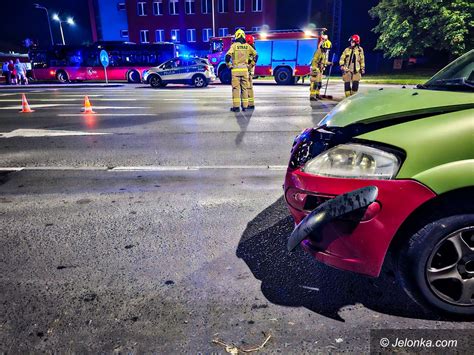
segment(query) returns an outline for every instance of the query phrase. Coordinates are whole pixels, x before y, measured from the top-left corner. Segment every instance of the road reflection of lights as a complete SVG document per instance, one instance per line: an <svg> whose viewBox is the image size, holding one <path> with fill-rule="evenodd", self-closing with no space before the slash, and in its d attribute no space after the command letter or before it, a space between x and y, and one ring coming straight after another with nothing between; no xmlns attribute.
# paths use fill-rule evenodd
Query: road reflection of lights
<svg viewBox="0 0 474 355"><path fill-rule="evenodd" d="M97 124L98 120L97 116L94 114L86 114L84 118L85 123L86 127L90 129L94 129L97 128Z"/></svg>

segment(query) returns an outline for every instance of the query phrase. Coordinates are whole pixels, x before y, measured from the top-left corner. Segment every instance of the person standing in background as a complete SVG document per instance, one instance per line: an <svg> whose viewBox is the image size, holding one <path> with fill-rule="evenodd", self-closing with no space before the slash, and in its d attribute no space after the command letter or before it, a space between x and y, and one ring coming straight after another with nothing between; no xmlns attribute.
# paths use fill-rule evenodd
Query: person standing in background
<svg viewBox="0 0 474 355"><path fill-rule="evenodd" d="M10 72L8 68L9 63L7 61L3 63L2 68L2 73L5 78L5 83L6 85L10 85L11 83L11 77Z"/></svg>

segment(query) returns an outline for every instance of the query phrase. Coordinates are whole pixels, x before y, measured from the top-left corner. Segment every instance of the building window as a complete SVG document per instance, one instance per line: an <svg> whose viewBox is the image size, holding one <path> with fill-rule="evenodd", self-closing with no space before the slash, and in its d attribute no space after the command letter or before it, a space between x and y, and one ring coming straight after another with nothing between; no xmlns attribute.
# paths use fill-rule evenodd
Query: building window
<svg viewBox="0 0 474 355"><path fill-rule="evenodd" d="M208 14L212 12L212 0L201 0L201 10L202 14Z"/></svg>
<svg viewBox="0 0 474 355"><path fill-rule="evenodd" d="M163 15L163 1L161 0L157 1L154 1L153 4L153 13L155 16L162 15Z"/></svg>
<svg viewBox="0 0 474 355"><path fill-rule="evenodd" d="M254 26L253 28L252 26L252 31L255 32L260 32L262 28L261 26Z"/></svg>
<svg viewBox="0 0 474 355"><path fill-rule="evenodd" d="M117 5L118 10L121 11L126 11L126 4L123 2L119 3Z"/></svg>
<svg viewBox="0 0 474 355"><path fill-rule="evenodd" d="M147 30L140 30L140 42L143 43L149 43L149 31Z"/></svg>
<svg viewBox="0 0 474 355"><path fill-rule="evenodd" d="M171 32L171 39L172 41L178 43L176 42L180 42L180 30L178 29L172 29Z"/></svg>
<svg viewBox="0 0 474 355"><path fill-rule="evenodd" d="M228 0L218 0L218 12L221 13L227 13L228 11Z"/></svg>
<svg viewBox="0 0 474 355"><path fill-rule="evenodd" d="M229 31L228 32L228 28L219 28L219 35L220 37L224 37L228 35Z"/></svg>
<svg viewBox="0 0 474 355"><path fill-rule="evenodd" d="M145 16L147 15L146 8L146 2L138 2L137 5L137 12L138 16Z"/></svg>
<svg viewBox="0 0 474 355"><path fill-rule="evenodd" d="M245 0L235 0L235 12L238 13L245 12Z"/></svg>
<svg viewBox="0 0 474 355"><path fill-rule="evenodd" d="M195 0L186 0L185 7L186 11L186 15L194 15L196 12L196 4Z"/></svg>
<svg viewBox="0 0 474 355"><path fill-rule="evenodd" d="M127 38L129 37L129 33L128 30L121 30L120 32L120 36L123 38Z"/></svg>
<svg viewBox="0 0 474 355"><path fill-rule="evenodd" d="M164 42L165 40L165 31L162 29L158 29L160 30L155 30L155 41L158 42Z"/></svg>
<svg viewBox="0 0 474 355"><path fill-rule="evenodd" d="M186 31L187 37L187 42L196 42L196 29L187 29L187 33Z"/></svg>
<svg viewBox="0 0 474 355"><path fill-rule="evenodd" d="M212 36L212 28L204 28L202 34L202 38L203 42L209 42L209 40Z"/></svg>
<svg viewBox="0 0 474 355"><path fill-rule="evenodd" d="M179 15L179 0L169 0L169 11L170 15Z"/></svg>
<svg viewBox="0 0 474 355"><path fill-rule="evenodd" d="M262 12L262 1L264 0L252 0L252 11L255 12Z"/></svg>

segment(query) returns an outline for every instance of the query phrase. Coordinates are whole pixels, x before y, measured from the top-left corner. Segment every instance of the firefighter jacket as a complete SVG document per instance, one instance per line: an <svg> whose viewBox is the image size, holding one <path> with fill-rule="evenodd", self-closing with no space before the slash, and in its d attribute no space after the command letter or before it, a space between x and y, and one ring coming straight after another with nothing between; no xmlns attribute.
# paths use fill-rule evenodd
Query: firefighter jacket
<svg viewBox="0 0 474 355"><path fill-rule="evenodd" d="M256 60L257 53L253 47L246 43L234 42L226 54L226 62L228 62L229 57L232 61L232 70L235 71L237 70L248 71L250 62Z"/></svg>
<svg viewBox="0 0 474 355"><path fill-rule="evenodd" d="M323 72L325 67L328 63L327 59L327 55L319 48L314 54L311 63L311 67L312 71L318 70L322 72Z"/></svg>
<svg viewBox="0 0 474 355"><path fill-rule="evenodd" d="M361 71L365 71L365 60L363 48L357 45L354 47L347 47L342 54L340 58L339 64L341 67L345 67L348 71L355 73L360 73Z"/></svg>

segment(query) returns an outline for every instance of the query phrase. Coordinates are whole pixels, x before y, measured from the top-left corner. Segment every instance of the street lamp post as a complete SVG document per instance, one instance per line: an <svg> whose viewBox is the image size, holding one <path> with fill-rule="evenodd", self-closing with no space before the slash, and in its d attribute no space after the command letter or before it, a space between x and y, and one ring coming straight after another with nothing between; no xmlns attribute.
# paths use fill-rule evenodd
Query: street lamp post
<svg viewBox="0 0 474 355"><path fill-rule="evenodd" d="M34 4L35 8L40 9L45 11L47 16L49 30L51 42L52 45L54 45L54 42L52 32L50 19L49 14L47 8L38 4Z"/></svg>
<svg viewBox="0 0 474 355"><path fill-rule="evenodd" d="M61 20L57 14L54 14L52 19L58 22L59 22L60 31L62 40L62 44L65 45L65 41L64 34L62 26L62 23L67 23L70 25L74 25L74 20L70 17L66 19L68 20Z"/></svg>

